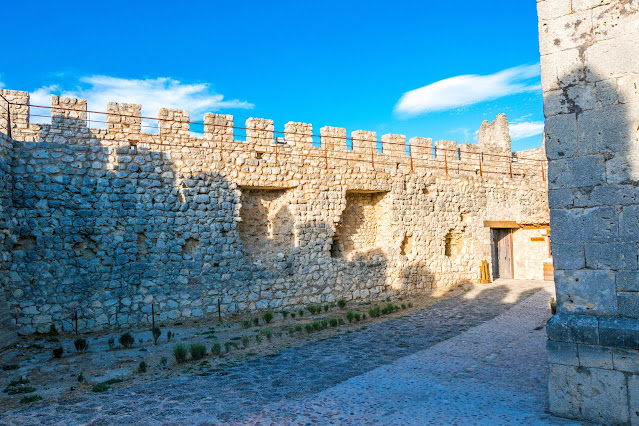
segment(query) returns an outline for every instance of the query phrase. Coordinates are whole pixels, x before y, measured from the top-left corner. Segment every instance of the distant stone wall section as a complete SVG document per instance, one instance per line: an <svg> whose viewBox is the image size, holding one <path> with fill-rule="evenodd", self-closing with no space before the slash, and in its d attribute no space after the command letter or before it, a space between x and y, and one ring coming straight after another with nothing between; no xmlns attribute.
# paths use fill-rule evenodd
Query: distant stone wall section
<svg viewBox="0 0 639 426"><path fill-rule="evenodd" d="M409 152L403 135L383 135L380 142L374 132L354 130L351 148L344 128L324 127L315 146L312 124L287 122L283 139L276 135L273 120L250 118L245 123L246 141L234 135L232 115L205 114L203 136L192 136L188 111L161 109L158 134L142 132L139 104L108 104L105 130L88 127L85 100L53 97L52 124L29 123L29 107L16 106L12 109L13 155L12 175L16 183L11 196L15 222L12 226L13 240L2 249L13 254L9 266L0 272L11 312L23 333L48 330L50 323L70 332L73 315L78 314L80 331L144 324L151 322L151 303L160 321L217 316L219 298L223 316L261 310L296 309L307 305L332 303L340 299L363 301L381 300L393 294L422 294L477 280L481 260L490 260L490 232L483 220L525 221L547 215L546 185L539 163L511 162L510 152L482 159L477 145L412 138ZM446 238L449 233L464 236L462 245L447 255ZM28 92L4 91L17 102L28 104Z"/></svg>
<svg viewBox="0 0 639 426"><path fill-rule="evenodd" d="M11 170L13 151L12 141L5 135L0 133L0 249L0 270L5 271L9 269L12 261L12 253L10 248L13 240L13 232L15 224L13 215L12 196L13 182ZM8 285L8 275L5 273L0 275L0 350L17 343L17 335L14 321L10 313L4 292Z"/></svg>

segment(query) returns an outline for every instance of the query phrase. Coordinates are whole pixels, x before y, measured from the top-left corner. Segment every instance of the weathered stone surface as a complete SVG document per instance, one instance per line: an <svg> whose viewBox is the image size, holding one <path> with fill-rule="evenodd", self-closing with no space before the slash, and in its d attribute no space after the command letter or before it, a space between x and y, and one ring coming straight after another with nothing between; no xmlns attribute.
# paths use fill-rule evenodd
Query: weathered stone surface
<svg viewBox="0 0 639 426"><path fill-rule="evenodd" d="M605 369L613 369L613 360L612 349L609 347L594 345L579 344L578 347L579 361L579 365L583 367L587 367Z"/></svg>
<svg viewBox="0 0 639 426"><path fill-rule="evenodd" d="M10 236L2 247L12 258L0 272L11 311L22 333L45 332L52 323L61 330L72 331L76 312L80 331L151 322L151 303L159 321L217 315L219 299L223 316L262 310L287 310L345 300L382 300L392 294L422 294L477 280L482 259L491 261L490 229L484 226L484 220L544 223L547 212L546 184L542 177L543 149L522 152L517 162L511 161L506 116L498 116L493 127L501 142L489 147L482 164L488 173L480 173L481 154L477 146L460 146L450 141L436 141L437 153L423 145L408 157L403 135L382 135L384 149L379 153L375 132L353 131L353 140L347 141L345 129L325 128L319 141L314 141L310 123L287 122L283 138L276 133L273 120L249 118L246 123L246 141L234 140L232 116L206 114L203 138L191 135L188 111L161 109L159 135L141 132L140 105L109 104L106 129L90 129L85 121L87 101L70 98L55 98L56 119L49 125L25 122L13 135L11 173L20 181L7 196L15 222L2 228ZM531 261L516 261L515 277L542 279L549 235L542 229L519 229L513 235L516 252L531 253Z"/></svg>
<svg viewBox="0 0 639 426"><path fill-rule="evenodd" d="M618 371L550 364L550 380L549 384L550 410L557 415L567 417L592 420L607 424L628 422L628 397L626 379L623 373Z"/></svg>
<svg viewBox="0 0 639 426"><path fill-rule="evenodd" d="M598 328L599 324L597 318L589 315L578 315L558 313L549 320L546 327L548 335L550 339L559 342L568 342L592 344L598 344L599 340L599 333Z"/></svg>

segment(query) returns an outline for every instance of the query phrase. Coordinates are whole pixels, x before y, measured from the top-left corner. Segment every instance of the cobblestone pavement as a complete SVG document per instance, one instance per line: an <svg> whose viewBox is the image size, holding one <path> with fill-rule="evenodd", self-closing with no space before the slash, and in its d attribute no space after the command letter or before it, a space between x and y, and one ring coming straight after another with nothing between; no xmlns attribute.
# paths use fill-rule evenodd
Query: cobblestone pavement
<svg viewBox="0 0 639 426"><path fill-rule="evenodd" d="M148 424L235 423L239 424L326 423L486 423L535 423L560 422L545 415L547 371L545 353L545 331L542 326L549 316L548 301L552 286L547 283L527 281L504 281L475 289L461 296L443 301L407 316L376 324L366 329L283 351L278 355L257 359L216 372L206 377L183 377L62 402L1 414L0 423L17 424L98 424L121 423Z"/></svg>

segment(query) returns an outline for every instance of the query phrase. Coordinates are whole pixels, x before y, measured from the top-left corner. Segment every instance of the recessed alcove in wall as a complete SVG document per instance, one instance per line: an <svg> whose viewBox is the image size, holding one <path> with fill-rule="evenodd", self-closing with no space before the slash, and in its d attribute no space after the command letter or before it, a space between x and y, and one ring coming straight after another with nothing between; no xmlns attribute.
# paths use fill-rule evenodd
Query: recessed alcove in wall
<svg viewBox="0 0 639 426"><path fill-rule="evenodd" d="M331 257L349 260L365 260L381 254L382 239L381 234L387 224L387 209L384 201L388 192L358 191L346 191L346 205L334 234L331 249Z"/></svg>
<svg viewBox="0 0 639 426"><path fill-rule="evenodd" d="M295 223L291 205L293 191L289 188L283 189L242 187L240 216L241 220L238 225L238 232L243 244L245 256L252 260L266 260L271 259L279 253L286 252L291 248L296 246Z"/></svg>
<svg viewBox="0 0 639 426"><path fill-rule="evenodd" d="M445 255L452 260L456 259L461 255L464 245L464 241L463 234L452 230L445 236Z"/></svg>

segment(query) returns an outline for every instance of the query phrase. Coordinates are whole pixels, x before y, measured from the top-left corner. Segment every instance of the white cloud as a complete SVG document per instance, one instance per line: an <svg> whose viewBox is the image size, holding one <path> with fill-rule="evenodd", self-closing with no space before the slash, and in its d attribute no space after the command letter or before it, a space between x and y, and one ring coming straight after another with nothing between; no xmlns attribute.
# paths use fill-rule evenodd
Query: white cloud
<svg viewBox="0 0 639 426"><path fill-rule="evenodd" d="M534 65L525 65L507 69L493 74L484 76L476 75L463 75L445 79L411 91L404 93L394 108L395 114L405 117L410 117L429 112L454 109L519 93L535 91L541 88L537 78L540 74L540 67L538 63Z"/></svg>
<svg viewBox="0 0 639 426"><path fill-rule="evenodd" d="M245 101L224 99L224 95L214 92L207 83L189 84L170 78L140 79L129 79L98 75L80 78L77 87L71 90L65 90L57 85L42 87L31 93L31 103L46 106L50 105L50 94L88 99L88 110L105 111L108 101L141 104L143 116L156 117L160 108L177 108L189 110L192 121L201 121L203 113L219 111L223 109L252 109L254 105ZM92 119L105 121L105 117L92 114ZM90 127L104 127L103 123L91 123ZM34 117L34 121L42 122L42 117ZM35 113L45 115L40 110Z"/></svg>
<svg viewBox="0 0 639 426"><path fill-rule="evenodd" d="M535 121L533 122L523 122L511 124L509 126L509 132L512 140L517 140L525 138L542 134L544 130L544 121Z"/></svg>

